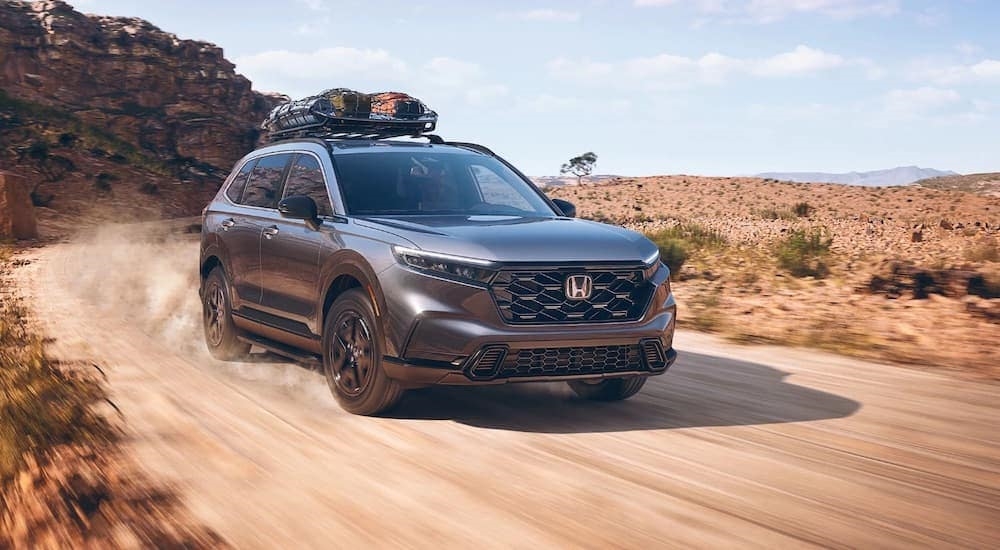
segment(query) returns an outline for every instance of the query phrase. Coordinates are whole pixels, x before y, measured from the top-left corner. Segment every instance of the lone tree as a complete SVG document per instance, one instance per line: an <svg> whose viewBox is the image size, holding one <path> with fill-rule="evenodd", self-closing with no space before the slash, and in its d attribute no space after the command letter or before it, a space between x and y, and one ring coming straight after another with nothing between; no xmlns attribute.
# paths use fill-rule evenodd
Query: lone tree
<svg viewBox="0 0 1000 550"><path fill-rule="evenodd" d="M578 180L579 185L582 181L582 177L589 176L592 172L598 156L592 152L587 152L579 156L570 159L568 163L562 165L560 172L562 174L570 173L576 176Z"/></svg>

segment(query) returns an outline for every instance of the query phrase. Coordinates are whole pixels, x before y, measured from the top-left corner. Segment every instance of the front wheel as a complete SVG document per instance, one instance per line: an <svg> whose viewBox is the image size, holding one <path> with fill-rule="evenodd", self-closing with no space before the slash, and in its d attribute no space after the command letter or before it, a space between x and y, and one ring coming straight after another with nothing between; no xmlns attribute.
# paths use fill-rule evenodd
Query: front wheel
<svg viewBox="0 0 1000 550"><path fill-rule="evenodd" d="M382 368L383 338L367 294L360 289L350 289L336 299L326 317L323 335L323 368L329 387L343 409L354 414L365 415L376 415L393 407L403 395L403 390L398 383L387 376Z"/></svg>
<svg viewBox="0 0 1000 550"><path fill-rule="evenodd" d="M576 380L568 381L568 384L578 396L585 399L599 401L617 401L626 399L638 393L646 381L646 377L640 376L597 380Z"/></svg>

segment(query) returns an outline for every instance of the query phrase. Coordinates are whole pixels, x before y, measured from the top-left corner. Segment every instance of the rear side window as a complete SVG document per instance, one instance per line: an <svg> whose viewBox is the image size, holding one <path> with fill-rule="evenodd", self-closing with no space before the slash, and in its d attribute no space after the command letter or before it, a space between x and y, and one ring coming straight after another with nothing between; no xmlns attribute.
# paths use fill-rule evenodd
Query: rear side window
<svg viewBox="0 0 1000 550"><path fill-rule="evenodd" d="M243 166L239 172L233 179L229 187L226 192L227 197L234 203L239 203L245 190L248 177L256 161L252 160L243 165Z"/></svg>
<svg viewBox="0 0 1000 550"><path fill-rule="evenodd" d="M333 216L332 208L326 185L319 162L314 156L307 154L299 154L290 170L286 180L284 197L302 195L311 197L317 203L317 211L320 216Z"/></svg>
<svg viewBox="0 0 1000 550"><path fill-rule="evenodd" d="M293 154L273 154L260 158L252 170L241 203L248 206L267 208L276 208L278 199L282 176Z"/></svg>

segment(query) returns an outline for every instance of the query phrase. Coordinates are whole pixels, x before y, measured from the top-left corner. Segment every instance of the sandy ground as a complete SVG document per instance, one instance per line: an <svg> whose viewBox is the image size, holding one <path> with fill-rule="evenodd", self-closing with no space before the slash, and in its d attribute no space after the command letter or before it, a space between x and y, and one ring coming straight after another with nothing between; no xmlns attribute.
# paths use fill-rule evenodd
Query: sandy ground
<svg viewBox="0 0 1000 550"><path fill-rule="evenodd" d="M152 477L175 487L195 516L240 548L393 546L498 547L878 547L949 546L995 547L1000 539L1000 405L997 384L779 347L737 347L705 335L681 331L676 339L682 358L666 375L652 379L639 396L625 403L598 404L579 401L562 384L522 385L478 389L436 388L413 392L390 418L355 417L339 410L318 373L265 356L252 363L218 363L202 349L195 284L196 241L181 236L148 243L109 232L75 244L59 244L23 254L32 263L14 270L58 356L97 362L107 372L112 398L128 420L130 449Z"/></svg>

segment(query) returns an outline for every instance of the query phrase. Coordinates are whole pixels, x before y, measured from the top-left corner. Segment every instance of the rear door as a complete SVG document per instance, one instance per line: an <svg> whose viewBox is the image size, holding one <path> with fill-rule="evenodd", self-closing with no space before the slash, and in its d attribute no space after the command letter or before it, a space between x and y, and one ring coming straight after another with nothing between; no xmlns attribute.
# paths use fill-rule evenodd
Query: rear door
<svg viewBox="0 0 1000 550"><path fill-rule="evenodd" d="M208 213L205 224L212 229L212 234L217 237L221 248L224 252L225 268L234 289L234 304L238 309L248 290L246 281L248 265L255 263L258 254L259 228L254 227L246 210L240 203L250 174L258 159L251 159L244 164L233 178L224 195L226 200L218 200L213 205L212 211Z"/></svg>
<svg viewBox="0 0 1000 550"><path fill-rule="evenodd" d="M312 229L302 220L287 219L276 215L264 229L261 245L261 260L263 276L263 289L262 306L265 311L294 321L300 332L308 332L305 327L316 317L319 300L319 274L324 248L329 246L331 228L329 222L322 225L319 230ZM297 153L288 172L283 191L283 198L297 195L310 197L316 202L318 213L321 219L334 216L326 178L318 156L308 152Z"/></svg>
<svg viewBox="0 0 1000 550"><path fill-rule="evenodd" d="M246 185L238 202L241 206L239 215L232 217L230 229L225 232L230 234L228 248L232 270L232 282L242 304L259 308L262 296L262 278L260 249L263 232L275 214L282 180L293 155L289 153L278 153L259 157L250 171Z"/></svg>

